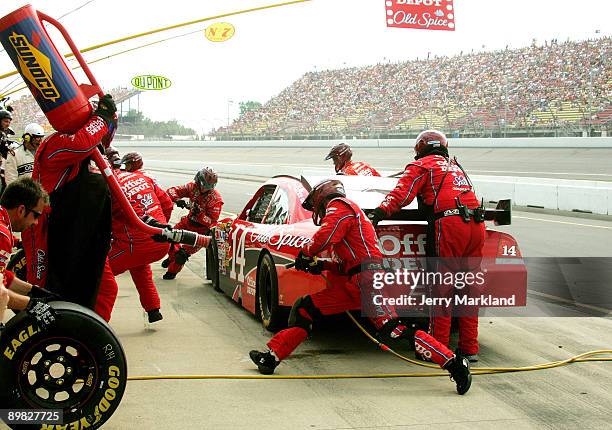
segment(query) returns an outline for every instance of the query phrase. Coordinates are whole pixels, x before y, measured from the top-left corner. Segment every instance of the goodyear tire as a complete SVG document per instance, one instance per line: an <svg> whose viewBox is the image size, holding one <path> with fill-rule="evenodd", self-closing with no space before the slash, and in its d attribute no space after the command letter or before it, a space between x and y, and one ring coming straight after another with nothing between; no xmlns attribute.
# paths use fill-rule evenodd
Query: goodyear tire
<svg viewBox="0 0 612 430"><path fill-rule="evenodd" d="M76 304L65 302L50 302L56 313L56 323L45 332L23 311L18 314L8 322L0 337L0 378L2 385L0 392L0 409L63 409L63 425L67 428L99 428L111 417L121 401L127 381L127 366L125 354L121 345L107 323L92 311ZM11 428L29 428L21 425Z"/></svg>
<svg viewBox="0 0 612 430"><path fill-rule="evenodd" d="M27 279L27 263L26 259L25 252L21 247L17 252L12 255L7 266L7 269L15 273L16 277L22 280Z"/></svg>
<svg viewBox="0 0 612 430"><path fill-rule="evenodd" d="M257 274L257 305L258 316L261 320L264 327L271 331L275 331L286 326L287 320L287 312L279 305L278 294L278 282L276 270L274 263L269 254L264 254L259 263Z"/></svg>
<svg viewBox="0 0 612 430"><path fill-rule="evenodd" d="M206 278L211 281L213 288L217 291L221 291L219 284L219 273L218 252L217 243L213 235L213 237L206 251Z"/></svg>

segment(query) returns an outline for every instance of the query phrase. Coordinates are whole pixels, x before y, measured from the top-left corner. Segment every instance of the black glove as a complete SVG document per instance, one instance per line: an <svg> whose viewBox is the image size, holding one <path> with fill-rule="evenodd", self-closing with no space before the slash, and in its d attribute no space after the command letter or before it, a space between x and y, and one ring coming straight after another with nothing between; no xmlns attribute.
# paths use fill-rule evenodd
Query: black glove
<svg viewBox="0 0 612 430"><path fill-rule="evenodd" d="M180 199L175 202L175 203L177 207L182 208L189 208L189 203L184 200Z"/></svg>
<svg viewBox="0 0 612 430"><path fill-rule="evenodd" d="M115 114L117 110L115 102L110 94L106 94L99 99L98 107L94 113L94 115L101 116L110 128L111 124L115 125L116 123Z"/></svg>
<svg viewBox="0 0 612 430"><path fill-rule="evenodd" d="M375 227L376 227L381 220L385 219L386 215L386 213L379 207L378 207L373 210L367 213L368 218L372 223Z"/></svg>
<svg viewBox="0 0 612 430"><path fill-rule="evenodd" d="M315 258L306 256L301 250L295 261L295 269L301 271L317 275L321 274L323 270L323 261L316 261Z"/></svg>
<svg viewBox="0 0 612 430"><path fill-rule="evenodd" d="M34 299L39 299L44 302L62 300L61 296L53 292L33 284L28 296Z"/></svg>
<svg viewBox="0 0 612 430"><path fill-rule="evenodd" d="M46 303L41 299L31 298L26 308L26 312L30 317L34 318L39 326L44 329L47 329L53 325L56 319L56 315L54 309Z"/></svg>
<svg viewBox="0 0 612 430"><path fill-rule="evenodd" d="M149 215L145 215L141 217L142 221L151 226L165 229L166 228L170 228L172 227L168 224L163 224L153 217Z"/></svg>

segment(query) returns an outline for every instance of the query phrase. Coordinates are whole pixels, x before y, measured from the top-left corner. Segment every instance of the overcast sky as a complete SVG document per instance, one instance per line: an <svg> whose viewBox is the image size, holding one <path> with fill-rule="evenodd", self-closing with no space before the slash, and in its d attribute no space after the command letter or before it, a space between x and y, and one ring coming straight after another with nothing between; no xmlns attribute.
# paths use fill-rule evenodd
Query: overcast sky
<svg viewBox="0 0 612 430"><path fill-rule="evenodd" d="M172 87L163 91L148 92L140 96L140 108L146 116L156 120L174 119L201 132L226 123L228 112L232 119L238 115L238 101L254 100L264 103L308 71L366 65L386 61L403 61L432 54L449 55L472 51L527 46L534 37L539 42L553 38L579 40L612 34L612 0L454 0L456 32L386 28L385 0L314 0L309 2L220 19L236 27L235 36L227 42L215 43L206 40L203 31L115 57L92 65L92 71L103 88L130 86L131 77L142 74L162 75L172 80ZM55 18L84 6L61 19L77 46L83 48L125 36L206 17L281 2L272 0L199 0L195 1L107 0L30 0L35 8ZM205 28L209 21L89 52L84 56L89 61L157 40ZM0 1L0 15L4 15L27 2ZM0 75L15 69L4 52L0 57ZM0 89L10 82L10 78L0 81ZM67 48L62 44L59 51L67 53Z"/></svg>

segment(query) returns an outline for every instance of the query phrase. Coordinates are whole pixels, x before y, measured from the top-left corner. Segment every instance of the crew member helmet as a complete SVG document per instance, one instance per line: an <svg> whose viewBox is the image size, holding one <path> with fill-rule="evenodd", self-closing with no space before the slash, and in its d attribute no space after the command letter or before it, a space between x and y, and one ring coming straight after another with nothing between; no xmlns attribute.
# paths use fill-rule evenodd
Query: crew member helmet
<svg viewBox="0 0 612 430"><path fill-rule="evenodd" d="M343 185L341 181L333 179L329 179L321 182L312 189L302 204L302 207L307 210L312 211L312 218L315 225L320 225L322 219L326 213L326 206L329 200L335 197L346 197L346 193Z"/></svg>
<svg viewBox="0 0 612 430"><path fill-rule="evenodd" d="M325 160L333 159L334 163L335 170L338 174L341 170L352 157L352 151L349 145L345 143L341 143L334 146L326 157Z"/></svg>

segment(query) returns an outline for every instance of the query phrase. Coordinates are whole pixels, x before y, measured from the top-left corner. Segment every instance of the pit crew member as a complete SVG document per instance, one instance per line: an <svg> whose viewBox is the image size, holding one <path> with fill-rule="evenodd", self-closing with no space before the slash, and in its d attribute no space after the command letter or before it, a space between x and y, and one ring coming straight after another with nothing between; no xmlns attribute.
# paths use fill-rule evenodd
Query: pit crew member
<svg viewBox="0 0 612 430"><path fill-rule="evenodd" d="M349 145L345 143L341 143L334 146L324 160L332 159L334 163L334 167L337 174L367 176L379 176L381 175L372 167L367 163L352 161L352 151Z"/></svg>
<svg viewBox="0 0 612 430"><path fill-rule="evenodd" d="M474 270L479 266L485 239L484 210L480 206L468 176L455 158L451 160L448 153L448 141L442 132L435 130L425 130L417 136L415 146L415 161L408 164L395 189L388 194L378 208L369 214L374 225L407 205L416 197L426 214L428 219L427 256L436 258L438 264L443 264L435 270ZM459 339L457 353L465 355L471 362L478 361L478 323L477 308L459 310ZM451 326L451 309L446 307L434 307L430 316L430 334L441 343L448 346ZM433 286L441 297L450 297L453 293L453 286Z"/></svg>

